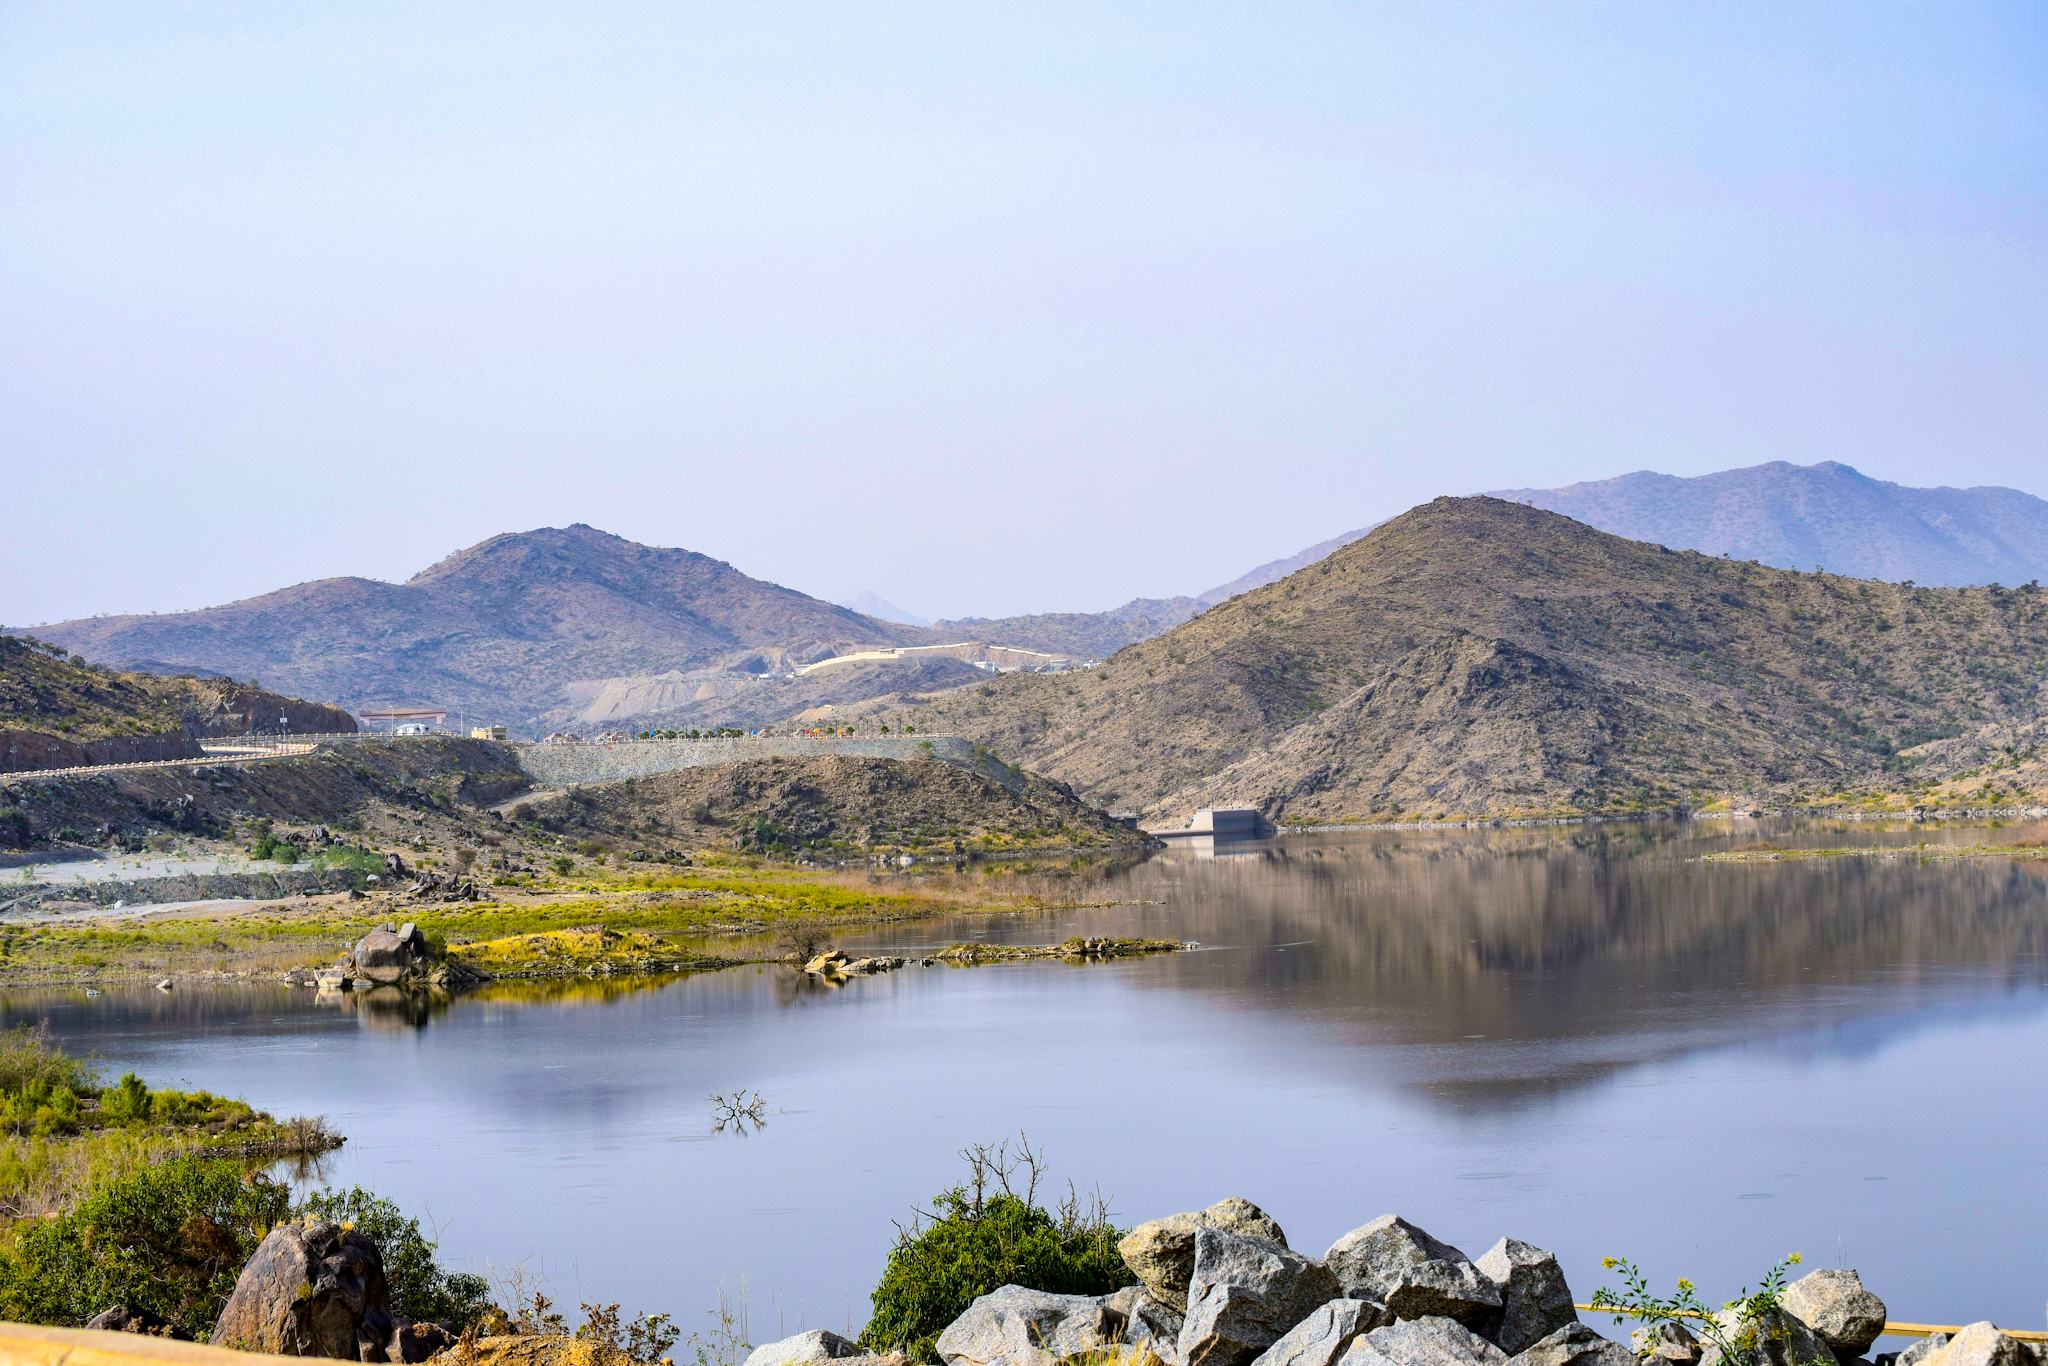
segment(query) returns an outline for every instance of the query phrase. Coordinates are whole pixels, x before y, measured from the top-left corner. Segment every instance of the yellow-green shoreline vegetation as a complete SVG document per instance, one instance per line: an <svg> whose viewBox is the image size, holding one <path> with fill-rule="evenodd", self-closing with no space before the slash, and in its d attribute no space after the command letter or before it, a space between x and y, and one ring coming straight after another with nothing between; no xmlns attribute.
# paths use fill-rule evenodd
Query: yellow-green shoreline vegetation
<svg viewBox="0 0 2048 1366"><path fill-rule="evenodd" d="M214 906L149 914L110 914L0 926L0 983L142 978L168 974L254 974L313 968L336 961L367 931L390 921L413 921L439 953L494 976L673 971L788 958L797 948L791 937L819 940L848 929L951 915L1025 913L1090 904L1093 864L1079 860L981 872L909 874L792 867L741 855L709 855L686 867L587 863L489 888L490 900L423 905L388 893L358 899L333 895L243 907Z"/></svg>
<svg viewBox="0 0 2048 1366"><path fill-rule="evenodd" d="M1095 936L1075 936L1055 944L1039 945L977 943L956 943L936 952L932 957L940 963L971 965L1005 962L1053 960L1078 963L1182 951L1190 946L1180 941L1162 939Z"/></svg>
<svg viewBox="0 0 2048 1366"><path fill-rule="evenodd" d="M22 1027L0 1034L0 1222L52 1215L68 1208L95 1184L182 1157L211 1157L260 1166L286 1157L310 1157L339 1146L342 1140L317 1119L278 1120L241 1102L208 1093L151 1088L132 1072L109 1084L93 1064L60 1051L40 1028Z"/></svg>
<svg viewBox="0 0 2048 1366"><path fill-rule="evenodd" d="M1856 858L1926 861L1966 859L2048 860L2048 839L2031 838L2011 843L1951 844L1916 843L1910 846L1879 846L1807 848L1785 847L1765 842L1697 855L1697 861L1711 863L1774 863Z"/></svg>

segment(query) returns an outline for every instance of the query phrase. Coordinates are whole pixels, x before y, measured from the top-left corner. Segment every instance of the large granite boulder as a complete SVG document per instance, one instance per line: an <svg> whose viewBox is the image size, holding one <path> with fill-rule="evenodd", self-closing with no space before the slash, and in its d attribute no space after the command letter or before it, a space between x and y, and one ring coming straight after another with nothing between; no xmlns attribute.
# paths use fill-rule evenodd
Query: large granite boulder
<svg viewBox="0 0 2048 1366"><path fill-rule="evenodd" d="M1047 1366L1065 1357L1119 1345L1126 1327L1123 1315L1102 1297L1055 1294L1009 1284L974 1301L964 1313L940 1333L935 1347L947 1366Z"/></svg>
<svg viewBox="0 0 2048 1366"><path fill-rule="evenodd" d="M1708 1341L1699 1366L1809 1366L1834 1360L1831 1349L1803 1322L1782 1309L1771 1309L1748 1317L1733 1309L1723 1310L1714 1317L1720 1333L1745 1356L1745 1360L1731 1362L1718 1346Z"/></svg>
<svg viewBox="0 0 2048 1366"><path fill-rule="evenodd" d="M188 1337L169 1320L151 1310L131 1305L124 1302L110 1307L92 1318L84 1325L88 1329L181 1339Z"/></svg>
<svg viewBox="0 0 2048 1366"><path fill-rule="evenodd" d="M1945 1347L1953 1340L1951 1334L1938 1332L1916 1340L1898 1353L1881 1355L1875 1359L1881 1366L1922 1366L1926 1359Z"/></svg>
<svg viewBox="0 0 2048 1366"><path fill-rule="evenodd" d="M817 1363L858 1356L863 1352L856 1343L828 1330L812 1330L755 1348L746 1358L743 1366L813 1366Z"/></svg>
<svg viewBox="0 0 2048 1366"><path fill-rule="evenodd" d="M1882 1333L1889 1313L1883 1301L1864 1287L1857 1272L1852 1269L1823 1269L1812 1272L1787 1286L1779 1299L1785 1310L1806 1324L1843 1361L1861 1357Z"/></svg>
<svg viewBox="0 0 2048 1366"><path fill-rule="evenodd" d="M1697 1366L1704 1352L1698 1338L1686 1328L1676 1322L1664 1322L1651 1327L1635 1329L1631 1334L1631 1343L1637 1358L1648 1366Z"/></svg>
<svg viewBox="0 0 2048 1366"><path fill-rule="evenodd" d="M1640 1366L1637 1356L1628 1348L1603 1336L1581 1323L1574 1321L1558 1328L1513 1357L1509 1366Z"/></svg>
<svg viewBox="0 0 2048 1366"><path fill-rule="evenodd" d="M2037 1358L2026 1344L2001 1332L1987 1320L1965 1326L1947 1343L1922 1358L1922 1366L2036 1366Z"/></svg>
<svg viewBox="0 0 2048 1366"><path fill-rule="evenodd" d="M1337 1281L1322 1263L1295 1253L1276 1241L1199 1226L1195 1233L1195 1259L1188 1285L1187 1312L1178 1343L1179 1358L1187 1366L1241 1366L1264 1351L1323 1304L1339 1296Z"/></svg>
<svg viewBox="0 0 2048 1366"><path fill-rule="evenodd" d="M1286 1246L1286 1238L1280 1226L1255 1205L1239 1197L1229 1197L1203 1210L1176 1214L1138 1225L1119 1243L1119 1251L1130 1270L1161 1304L1179 1311L1186 1311L1188 1286L1195 1259L1194 1236L1197 1229L1204 1227L1266 1240Z"/></svg>
<svg viewBox="0 0 2048 1366"><path fill-rule="evenodd" d="M1562 1328L1578 1322L1573 1297L1557 1259L1552 1254L1512 1238L1503 1238L1474 1264L1478 1270L1498 1291L1502 1311L1488 1336L1506 1353L1517 1355Z"/></svg>
<svg viewBox="0 0 2048 1366"><path fill-rule="evenodd" d="M1366 1299L1340 1298L1328 1301L1290 1329L1255 1359L1255 1366L1332 1366L1359 1336L1391 1323L1383 1306Z"/></svg>
<svg viewBox="0 0 2048 1366"><path fill-rule="evenodd" d="M380 985L397 985L425 971L427 966L427 953L424 935L410 922L400 927L388 923L366 933L351 950L350 965L352 977Z"/></svg>
<svg viewBox="0 0 2048 1366"><path fill-rule="evenodd" d="M242 1270L209 1338L214 1346L281 1355L372 1361L384 1360L395 1331L381 1255L373 1242L362 1234L327 1222L283 1224L269 1232Z"/></svg>
<svg viewBox="0 0 2048 1366"><path fill-rule="evenodd" d="M1135 1284L1105 1297L1105 1304L1125 1316L1125 1328L1122 1340L1125 1345L1143 1348L1168 1366L1179 1366L1178 1339L1185 1320L1184 1313L1161 1302L1144 1286Z"/></svg>
<svg viewBox="0 0 2048 1366"><path fill-rule="evenodd" d="M1378 1302L1397 1320L1435 1316L1453 1319L1472 1327L1485 1327L1501 1310L1501 1290L1460 1251L1395 1215L1386 1215L1344 1236L1328 1250L1324 1259L1346 1295Z"/></svg>
<svg viewBox="0 0 2048 1366"><path fill-rule="evenodd" d="M1340 1360L1340 1366L1506 1366L1508 1358L1499 1348L1452 1319L1438 1316L1425 1316L1381 1327L1357 1339Z"/></svg>

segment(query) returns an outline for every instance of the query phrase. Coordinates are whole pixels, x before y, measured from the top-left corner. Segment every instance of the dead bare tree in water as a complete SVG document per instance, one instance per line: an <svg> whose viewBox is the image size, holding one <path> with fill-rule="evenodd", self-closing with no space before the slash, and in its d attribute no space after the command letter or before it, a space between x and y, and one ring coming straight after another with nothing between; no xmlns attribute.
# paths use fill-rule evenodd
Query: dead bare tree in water
<svg viewBox="0 0 2048 1366"><path fill-rule="evenodd" d="M766 1117L765 1099L759 1091L741 1088L729 1094L714 1093L709 1097L714 1123L714 1132L725 1132L729 1127L742 1134L765 1127Z"/></svg>

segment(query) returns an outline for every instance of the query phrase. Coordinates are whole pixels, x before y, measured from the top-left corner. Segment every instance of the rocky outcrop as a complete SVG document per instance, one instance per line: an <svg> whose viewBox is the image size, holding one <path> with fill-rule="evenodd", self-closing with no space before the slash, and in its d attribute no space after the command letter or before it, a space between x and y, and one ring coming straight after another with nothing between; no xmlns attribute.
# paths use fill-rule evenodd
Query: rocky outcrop
<svg viewBox="0 0 2048 1366"><path fill-rule="evenodd" d="M1667 1322L1647 1328L1638 1328L1631 1333L1631 1343L1638 1358L1651 1366L1697 1366L1704 1351L1697 1337L1680 1324Z"/></svg>
<svg viewBox="0 0 2048 1366"><path fill-rule="evenodd" d="M1521 1353L1562 1328L1578 1323L1573 1297L1557 1259L1552 1254L1512 1238L1503 1238L1474 1264L1481 1275L1494 1284L1502 1307L1491 1337L1499 1347L1510 1355Z"/></svg>
<svg viewBox="0 0 2048 1366"><path fill-rule="evenodd" d="M836 948L818 954L804 964L803 971L809 975L829 980L892 971L907 965L909 960L903 957L875 956L852 957Z"/></svg>
<svg viewBox="0 0 2048 1366"><path fill-rule="evenodd" d="M213 1345L270 1354L370 1361L385 1361L397 1326L391 1315L383 1262L376 1245L361 1233L329 1223L288 1223L270 1231L241 1272L209 1338Z"/></svg>
<svg viewBox="0 0 2048 1366"><path fill-rule="evenodd" d="M1324 1304L1287 1331L1255 1360L1255 1366L1333 1366L1357 1338L1389 1323L1384 1307L1366 1299L1338 1298Z"/></svg>
<svg viewBox="0 0 2048 1366"><path fill-rule="evenodd" d="M387 923L368 932L358 941L351 952L349 966L355 979L377 985L397 985L424 973L429 965L425 937L411 921L400 926Z"/></svg>
<svg viewBox="0 0 2048 1366"><path fill-rule="evenodd" d="M1267 1240L1285 1246L1287 1240L1279 1225L1252 1203L1239 1197L1227 1197L1204 1210L1176 1214L1138 1225L1118 1245L1126 1265L1158 1302L1170 1309L1185 1313L1189 1281L1195 1265L1195 1231L1204 1227Z"/></svg>
<svg viewBox="0 0 2048 1366"><path fill-rule="evenodd" d="M1338 1283L1324 1263L1296 1254L1277 1241L1200 1226L1195 1233L1195 1261L1188 1285L1186 1318L1178 1341L1178 1353L1185 1366L1239 1366L1264 1352L1320 1306L1339 1296Z"/></svg>
<svg viewBox="0 0 2048 1366"><path fill-rule="evenodd" d="M1620 1344L1604 1337L1582 1324L1573 1321L1557 1329L1512 1358L1509 1366L1641 1366L1635 1354Z"/></svg>
<svg viewBox="0 0 2048 1366"><path fill-rule="evenodd" d="M1347 1295L1382 1303L1396 1320L1436 1316L1453 1319L1470 1326L1480 1326L1497 1316L1501 1306L1501 1290L1458 1249L1440 1241L1397 1215L1386 1215L1344 1236L1327 1251L1325 1259Z"/></svg>
<svg viewBox="0 0 2048 1366"><path fill-rule="evenodd" d="M1047 1366L1071 1355L1117 1346L1126 1327L1123 1317L1101 1297L1056 1294L1010 1285L976 1299L965 1313L940 1333L935 1346L946 1366Z"/></svg>
<svg viewBox="0 0 2048 1366"><path fill-rule="evenodd" d="M863 1350L857 1344L829 1330L812 1330L755 1348L745 1359L744 1366L813 1366L817 1363L861 1356Z"/></svg>
<svg viewBox="0 0 2048 1366"><path fill-rule="evenodd" d="M1882 1333L1889 1313L1883 1301L1864 1287L1857 1272L1851 1269L1823 1269L1812 1272L1786 1287L1780 1298L1785 1310L1806 1324L1840 1359L1847 1361L1861 1357Z"/></svg>
<svg viewBox="0 0 2048 1366"><path fill-rule="evenodd" d="M1356 1341L1342 1359L1345 1366L1505 1366L1508 1358L1498 1347L1451 1318L1424 1316L1377 1329Z"/></svg>
<svg viewBox="0 0 2048 1366"><path fill-rule="evenodd" d="M104 1310L86 1323L85 1328L103 1331L122 1332L151 1336L184 1339L190 1336L179 1330L171 1321L148 1309L122 1303Z"/></svg>
<svg viewBox="0 0 2048 1366"><path fill-rule="evenodd" d="M1185 1321L1184 1312L1162 1302L1143 1285L1129 1286L1107 1297L1105 1302L1125 1316L1126 1323L1122 1341L1126 1346L1143 1349L1168 1366L1179 1366L1178 1340Z"/></svg>
<svg viewBox="0 0 2048 1366"><path fill-rule="evenodd" d="M2036 1355L2019 1341L2001 1332L1989 1321L1970 1324L1954 1335L1953 1340L1927 1354L1921 1366L2038 1366Z"/></svg>
<svg viewBox="0 0 2048 1366"><path fill-rule="evenodd" d="M1831 1350L1812 1328L1780 1307L1745 1317L1732 1308L1715 1315L1720 1334L1747 1355L1747 1361L1730 1362L1727 1354L1709 1341L1701 1358L1700 1366L1811 1366L1815 1362L1827 1362L1833 1359Z"/></svg>

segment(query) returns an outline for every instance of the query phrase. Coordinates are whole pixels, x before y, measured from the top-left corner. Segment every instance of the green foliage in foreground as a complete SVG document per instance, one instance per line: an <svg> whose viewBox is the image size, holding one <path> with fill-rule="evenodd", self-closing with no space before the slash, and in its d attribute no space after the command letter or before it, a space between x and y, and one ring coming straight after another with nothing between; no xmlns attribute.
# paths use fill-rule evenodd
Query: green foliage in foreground
<svg viewBox="0 0 2048 1366"><path fill-rule="evenodd" d="M936 1360L936 1336L979 1297L1010 1283L1055 1293L1105 1294L1134 1281L1117 1248L1123 1232L1111 1223L1099 1199L1085 1206L1071 1194L1052 1212L1034 1203L1039 1157L1027 1147L1015 1162L1003 1146L968 1150L974 1181L942 1191L935 1199L935 1214L903 1231L872 1294L872 1317L860 1339L872 1351L902 1350L916 1360ZM1021 1194L1011 1188L1011 1175L1020 1169L1029 1175Z"/></svg>
<svg viewBox="0 0 2048 1366"><path fill-rule="evenodd" d="M185 1156L103 1180L72 1209L51 1219L21 1219L0 1242L0 1319L75 1327L116 1303L126 1303L152 1310L204 1341L244 1265L268 1231L287 1216L350 1224L379 1245L395 1312L404 1317L443 1323L458 1331L474 1325L488 1307L488 1287L480 1276L446 1271L435 1261L436 1245L392 1203L362 1190L314 1193L293 1208L286 1188L230 1159Z"/></svg>
<svg viewBox="0 0 2048 1366"><path fill-rule="evenodd" d="M53 1219L21 1221L0 1248L0 1319L76 1327L109 1306L123 1302L155 1312L203 1341L243 1266L268 1228L287 1212L285 1189L263 1178L246 1176L237 1164L217 1159L184 1158L145 1168L95 1188L76 1208Z"/></svg>

